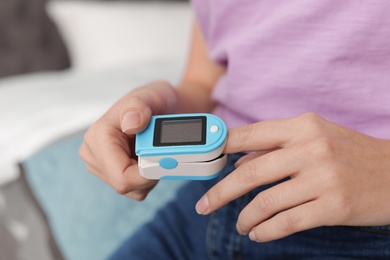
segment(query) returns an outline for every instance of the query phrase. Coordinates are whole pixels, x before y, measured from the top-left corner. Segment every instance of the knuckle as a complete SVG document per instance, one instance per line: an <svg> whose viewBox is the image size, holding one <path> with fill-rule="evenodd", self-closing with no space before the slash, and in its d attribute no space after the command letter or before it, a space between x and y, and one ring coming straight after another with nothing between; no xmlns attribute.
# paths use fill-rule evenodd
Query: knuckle
<svg viewBox="0 0 390 260"><path fill-rule="evenodd" d="M248 221L247 221L245 216L243 212L242 211L239 215L237 222L237 226L241 232L245 234L249 232L252 227Z"/></svg>
<svg viewBox="0 0 390 260"><path fill-rule="evenodd" d="M241 166L241 168L239 176L241 182L248 183L248 182L251 183L256 181L257 179L257 166L254 162L250 161L245 163Z"/></svg>
<svg viewBox="0 0 390 260"><path fill-rule="evenodd" d="M308 112L296 117L300 120L307 122L311 124L317 124L323 120L322 117L317 114L313 112Z"/></svg>
<svg viewBox="0 0 390 260"><path fill-rule="evenodd" d="M95 168L88 164L87 163L86 168L88 172L93 174L97 174L96 170L95 169Z"/></svg>
<svg viewBox="0 0 390 260"><path fill-rule="evenodd" d="M350 194L348 194L344 192L343 192L336 195L332 198L331 205L332 209L330 209L334 212L339 212L333 216L334 220L333 222L335 223L339 223L348 222L354 216L353 211L353 201ZM349 223L344 223L347 224Z"/></svg>
<svg viewBox="0 0 390 260"><path fill-rule="evenodd" d="M104 134L103 130L104 128L100 120L98 120L84 133L83 140L83 144L85 144L87 148L87 146L93 147L96 143L96 142L101 135Z"/></svg>
<svg viewBox="0 0 390 260"><path fill-rule="evenodd" d="M130 95L127 100L127 104L132 107L136 107L141 108L146 106L146 104L143 98L139 95ZM126 108L127 110L127 107Z"/></svg>
<svg viewBox="0 0 390 260"><path fill-rule="evenodd" d="M297 215L293 215L285 211L282 225L283 231L283 232L287 234L291 234L297 232L299 229L300 220Z"/></svg>
<svg viewBox="0 0 390 260"><path fill-rule="evenodd" d="M86 144L91 143L92 140L94 135L93 136L93 131L91 130L95 127L94 126L93 124L90 129L87 131L86 132L83 137L84 143Z"/></svg>
<svg viewBox="0 0 390 260"><path fill-rule="evenodd" d="M141 193L132 193L126 194L127 197L139 202L144 201L146 199L147 195L147 193L143 193L145 192Z"/></svg>
<svg viewBox="0 0 390 260"><path fill-rule="evenodd" d="M299 125L307 132L311 133L313 135L318 134L322 132L323 128L324 121L322 117L317 114L312 112L308 112L296 117L296 121L297 120Z"/></svg>
<svg viewBox="0 0 390 260"><path fill-rule="evenodd" d="M249 125L242 126L231 131L233 133L231 137L233 139L234 143L238 145L240 147L245 147L245 145L250 139L253 132L253 129L254 125L252 124L247 124Z"/></svg>
<svg viewBox="0 0 390 260"><path fill-rule="evenodd" d="M124 186L120 185L114 185L113 187L116 193L120 195L124 195L128 193L126 188Z"/></svg>
<svg viewBox="0 0 390 260"><path fill-rule="evenodd" d="M222 201L224 197L223 193L219 185L217 185L209 191L207 196L208 196L210 206L214 204L219 201Z"/></svg>
<svg viewBox="0 0 390 260"><path fill-rule="evenodd" d="M85 147L85 143L83 143L79 148L78 153L79 157L84 161L86 161L87 157L87 148Z"/></svg>
<svg viewBox="0 0 390 260"><path fill-rule="evenodd" d="M123 180L119 180L121 181L115 181L112 185L112 186L116 193L121 194L119 195L124 195L132 191L133 189L132 185L129 183L127 183Z"/></svg>
<svg viewBox="0 0 390 260"><path fill-rule="evenodd" d="M317 140L312 141L310 149L311 149L311 152L315 157L320 158L327 158L334 154L335 148L335 144L333 139L325 136L321 137L316 139Z"/></svg>
<svg viewBox="0 0 390 260"><path fill-rule="evenodd" d="M260 211L263 213L267 213L272 212L275 206L276 201L274 196L271 194L267 192L263 192L258 195L258 197L256 205L259 211Z"/></svg>

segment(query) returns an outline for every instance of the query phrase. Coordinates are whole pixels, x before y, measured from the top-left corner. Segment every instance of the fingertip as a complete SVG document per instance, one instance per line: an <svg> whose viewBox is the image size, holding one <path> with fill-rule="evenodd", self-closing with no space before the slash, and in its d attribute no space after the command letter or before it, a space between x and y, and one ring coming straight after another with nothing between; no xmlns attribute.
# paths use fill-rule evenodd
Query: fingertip
<svg viewBox="0 0 390 260"><path fill-rule="evenodd" d="M122 118L121 124L121 128L122 132L127 133L131 133L138 129L140 127L141 123L141 114L137 111L128 111L130 112L126 112Z"/></svg>
<svg viewBox="0 0 390 260"><path fill-rule="evenodd" d="M241 235L246 235L246 233L242 230L238 224L237 222L236 224L236 228L237 232Z"/></svg>
<svg viewBox="0 0 390 260"><path fill-rule="evenodd" d="M197 203L195 208L197 213L201 215L206 215L209 208L209 203L207 195L205 195Z"/></svg>
<svg viewBox="0 0 390 260"><path fill-rule="evenodd" d="M255 242L259 242L257 239L256 234L254 230L251 230L248 236L249 236L249 239Z"/></svg>

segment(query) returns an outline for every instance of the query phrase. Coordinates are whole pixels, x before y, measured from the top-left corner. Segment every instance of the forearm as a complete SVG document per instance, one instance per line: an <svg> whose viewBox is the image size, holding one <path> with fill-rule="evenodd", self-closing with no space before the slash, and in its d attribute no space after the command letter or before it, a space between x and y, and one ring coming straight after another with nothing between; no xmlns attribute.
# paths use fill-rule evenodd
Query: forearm
<svg viewBox="0 0 390 260"><path fill-rule="evenodd" d="M226 68L220 65L215 63L209 58L208 53L207 46L196 23L195 22L192 38L191 48L188 57L188 63L183 78L176 91L178 103L177 104L177 112L180 113L207 112L211 112L215 105L212 99L211 94L214 87L222 75L226 72Z"/></svg>

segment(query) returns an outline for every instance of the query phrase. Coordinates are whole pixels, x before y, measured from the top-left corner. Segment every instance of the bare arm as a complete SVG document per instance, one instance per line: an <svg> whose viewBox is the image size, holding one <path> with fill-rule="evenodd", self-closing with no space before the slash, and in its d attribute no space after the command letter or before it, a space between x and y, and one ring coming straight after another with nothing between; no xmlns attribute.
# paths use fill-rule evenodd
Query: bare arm
<svg viewBox="0 0 390 260"><path fill-rule="evenodd" d="M178 109L181 112L209 112L213 109L214 105L213 101L211 99L211 92L217 81L226 70L225 68L212 62L209 57L207 47L196 22L193 27L193 30L191 47L188 58L188 64L181 83L178 89L179 100Z"/></svg>

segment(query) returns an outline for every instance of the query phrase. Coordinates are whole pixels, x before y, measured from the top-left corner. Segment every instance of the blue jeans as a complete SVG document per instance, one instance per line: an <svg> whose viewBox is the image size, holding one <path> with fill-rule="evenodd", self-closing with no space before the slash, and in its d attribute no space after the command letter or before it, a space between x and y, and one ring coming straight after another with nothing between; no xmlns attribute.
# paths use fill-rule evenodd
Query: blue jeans
<svg viewBox="0 0 390 260"><path fill-rule="evenodd" d="M131 237L113 254L111 259L138 259L142 260L183 259L358 259L390 259L390 227L386 226L374 227L348 227L344 226L322 227L297 233L282 239L265 243L252 242L247 236L242 236L237 233L235 227L238 215L242 208L256 196L262 190L267 189L269 185L257 189L230 203L209 216L202 216L197 214L194 208L197 200L219 180L215 179L210 181L196 181L190 182L181 188L178 192L176 199L171 202L158 212L152 221L142 227ZM225 171L220 178L234 170L234 163L241 155L230 155Z"/></svg>

